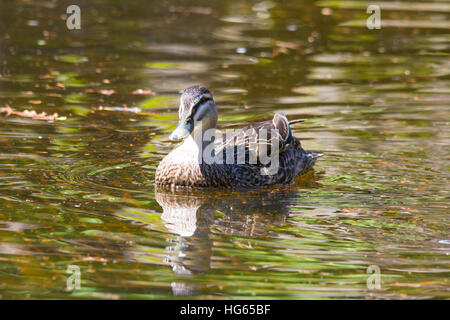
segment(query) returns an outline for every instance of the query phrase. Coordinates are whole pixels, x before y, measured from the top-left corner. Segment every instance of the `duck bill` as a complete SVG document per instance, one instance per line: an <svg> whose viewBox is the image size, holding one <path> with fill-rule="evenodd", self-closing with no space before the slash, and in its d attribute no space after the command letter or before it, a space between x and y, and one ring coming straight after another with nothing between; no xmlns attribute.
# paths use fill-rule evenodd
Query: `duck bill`
<svg viewBox="0 0 450 320"><path fill-rule="evenodd" d="M182 118L178 124L175 130L171 133L170 138L171 141L178 141L183 140L189 136L193 130L194 126L192 121L187 121L183 119Z"/></svg>

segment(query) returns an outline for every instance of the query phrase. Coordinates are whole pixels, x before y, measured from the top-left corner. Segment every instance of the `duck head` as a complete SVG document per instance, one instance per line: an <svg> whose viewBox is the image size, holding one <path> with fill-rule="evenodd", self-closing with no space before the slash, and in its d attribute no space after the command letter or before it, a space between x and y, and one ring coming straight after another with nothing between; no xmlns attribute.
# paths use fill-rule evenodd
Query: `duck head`
<svg viewBox="0 0 450 320"><path fill-rule="evenodd" d="M212 95L209 90L204 87L196 85L183 90L180 100L179 113L179 122L176 128L169 137L173 141L178 141L183 140L198 130L204 131L211 128L215 128L217 124L218 116L217 108L213 99Z"/></svg>

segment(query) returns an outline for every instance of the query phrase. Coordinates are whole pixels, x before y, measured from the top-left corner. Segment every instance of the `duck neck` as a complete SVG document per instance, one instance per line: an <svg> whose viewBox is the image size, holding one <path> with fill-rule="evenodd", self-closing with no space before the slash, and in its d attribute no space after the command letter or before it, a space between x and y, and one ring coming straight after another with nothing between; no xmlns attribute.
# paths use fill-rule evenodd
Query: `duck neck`
<svg viewBox="0 0 450 320"><path fill-rule="evenodd" d="M180 154L178 155L188 161L193 161L197 163L203 163L203 151L214 141L203 139L203 132L198 131L194 131L190 136L185 139L179 149Z"/></svg>

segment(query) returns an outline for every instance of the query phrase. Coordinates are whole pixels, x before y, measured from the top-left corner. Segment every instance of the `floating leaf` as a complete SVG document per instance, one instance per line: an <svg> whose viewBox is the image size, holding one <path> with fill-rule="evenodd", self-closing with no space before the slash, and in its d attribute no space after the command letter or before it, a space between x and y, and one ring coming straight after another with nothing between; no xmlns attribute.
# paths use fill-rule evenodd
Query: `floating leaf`
<svg viewBox="0 0 450 320"><path fill-rule="evenodd" d="M44 112L38 113L34 110L30 110L18 111L12 108L7 104L6 103L6 107L0 108L0 113L6 113L6 116L15 115L22 117L35 119L36 120L45 120L52 121L58 118L58 114L56 113L50 115Z"/></svg>

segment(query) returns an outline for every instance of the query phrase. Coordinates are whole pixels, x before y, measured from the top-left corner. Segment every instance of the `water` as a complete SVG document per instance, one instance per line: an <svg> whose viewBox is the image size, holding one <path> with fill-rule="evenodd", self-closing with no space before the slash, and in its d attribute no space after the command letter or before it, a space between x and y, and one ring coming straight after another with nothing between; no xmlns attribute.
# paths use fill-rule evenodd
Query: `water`
<svg viewBox="0 0 450 320"><path fill-rule="evenodd" d="M382 30L368 30L365 25L367 3L358 1L213 1L97 1L81 2L81 30L68 31L65 25L65 4L54 1L31 1L0 2L0 113L0 297L4 299L83 298L105 299L238 298L306 299L341 298L375 299L449 298L450 226L448 217L449 187L450 3L442 1L382 3ZM219 127L238 128L252 122L270 119L276 110L284 110L290 118L305 118L309 120L293 128L305 148L323 153L314 171L289 186L249 192L201 191L171 194L153 188L155 167L174 146L167 138L176 125L179 90L198 82L210 88L219 107ZM81 269L81 288L70 292L65 288L70 264ZM381 273L381 288L368 289L369 266L377 266ZM46 112L38 116L23 111Z"/></svg>

